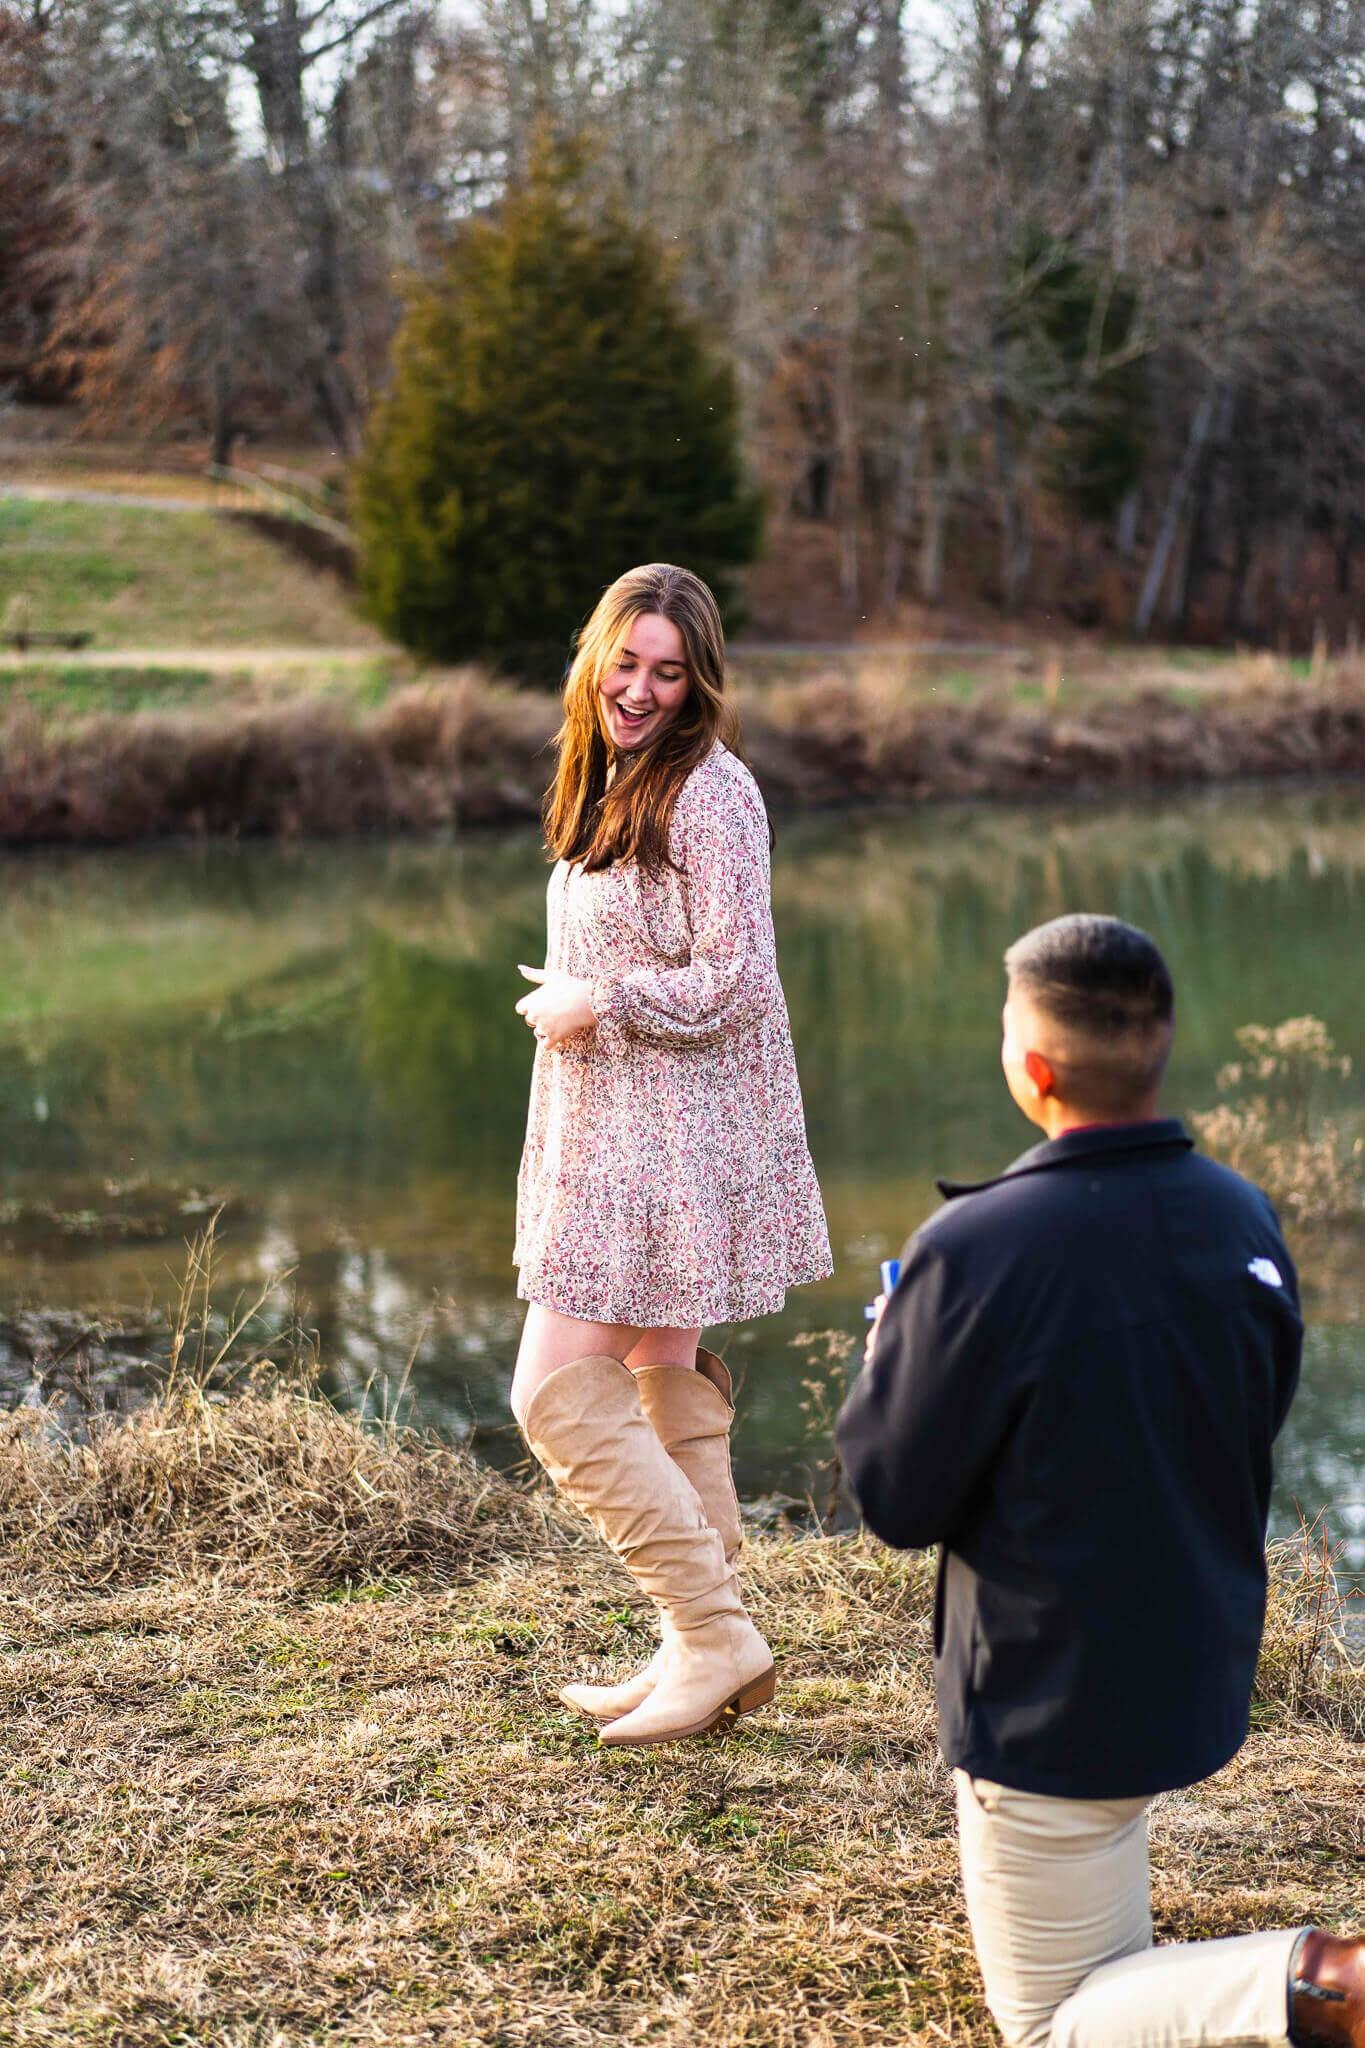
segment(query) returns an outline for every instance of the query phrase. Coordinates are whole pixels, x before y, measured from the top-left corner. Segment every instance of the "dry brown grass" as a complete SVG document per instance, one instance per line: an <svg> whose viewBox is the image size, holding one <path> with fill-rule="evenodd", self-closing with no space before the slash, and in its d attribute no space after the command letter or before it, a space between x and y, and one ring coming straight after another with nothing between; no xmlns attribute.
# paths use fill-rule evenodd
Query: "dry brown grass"
<svg viewBox="0 0 1365 2048"><path fill-rule="evenodd" d="M1218 1076L1219 1093L1225 1098L1216 1108L1191 1119L1196 1133L1211 1152L1256 1182L1298 1223L1358 1223L1365 1205L1365 1137L1350 1132L1319 1108L1316 1097L1324 1081L1345 1079L1352 1072L1351 1056L1339 1054L1322 1020L1302 1015L1273 1026L1245 1025L1236 1034L1242 1057L1225 1065Z"/></svg>
<svg viewBox="0 0 1365 2048"><path fill-rule="evenodd" d="M1252 673L1239 689L1189 692L1152 688L1095 695L1076 709L1019 702L1002 688L965 702L926 701L923 692L872 674L865 678L832 675L776 688L745 704L745 729L751 757L765 791L802 802L1101 794L1235 779L1365 774L1365 671L1344 662L1321 684L1282 676L1263 683Z"/></svg>
<svg viewBox="0 0 1365 2048"><path fill-rule="evenodd" d="M990 2041L957 1889L948 1778L935 1753L929 1662L930 1561L852 1537L755 1535L744 1568L755 1611L782 1660L778 1702L726 1744L608 1752L553 1697L564 1675L626 1667L648 1646L640 1599L583 1525L544 1493L529 1493L422 1436L339 1417L306 1388L262 1385L217 1399L186 1385L132 1419L106 1421L84 1442L19 1416L0 1435L0 1564L11 1731L3 1783L5 1868L0 1916L0 2035L7 2043L262 2048L304 2043L390 2048L703 2042L729 2048L877 2048L912 2037L963 2044ZM1155 1903L1167 1939L1312 1918L1343 1924L1363 1916L1360 1679L1323 1658L1323 1592L1300 1553L1276 1558L1277 1594L1256 1733L1236 1762L1207 1786L1160 1801L1154 1822Z"/></svg>
<svg viewBox="0 0 1365 2048"><path fill-rule="evenodd" d="M409 685L369 712L314 693L260 705L221 706L215 711L148 710L53 722L21 702L0 715L0 844L113 843L189 833L251 836L435 831L462 824L535 816L548 770L541 754L556 725L556 706L548 699L496 689L471 673L430 685Z"/></svg>
<svg viewBox="0 0 1365 2048"><path fill-rule="evenodd" d="M234 703L202 690L195 705L54 718L17 696L0 714L0 844L111 843L177 834L324 835L371 831L419 833L535 817L553 763L547 746L559 719L553 694L513 691L469 669L403 687L375 707L305 688L293 697ZM1079 709L1016 702L1004 689L961 703L934 700L875 671L741 691L746 745L765 792L777 803L805 804L1110 793L1235 779L1365 775L1365 671L1342 661L1323 682L1279 676L1185 698L1153 689L1099 696Z"/></svg>
<svg viewBox="0 0 1365 2048"><path fill-rule="evenodd" d="M357 1425L309 1387L206 1393L184 1381L149 1405L128 1414L94 1416L76 1436L39 1409L21 1409L0 1416L0 1575L27 1585L105 1589L166 1578L298 1590L411 1573L461 1573L505 1558L511 1547L544 1541L545 1519L530 1497L509 1488L462 1452L410 1431Z"/></svg>

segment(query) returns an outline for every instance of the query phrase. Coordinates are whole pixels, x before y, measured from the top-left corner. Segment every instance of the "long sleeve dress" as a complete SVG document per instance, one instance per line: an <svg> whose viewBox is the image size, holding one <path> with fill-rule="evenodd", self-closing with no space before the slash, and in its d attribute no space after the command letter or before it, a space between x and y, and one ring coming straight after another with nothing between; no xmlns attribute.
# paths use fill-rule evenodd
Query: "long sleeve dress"
<svg viewBox="0 0 1365 2048"><path fill-rule="evenodd" d="M547 965L590 980L598 1025L550 1050L537 1047L518 1190L518 1295L579 1319L644 1327L705 1327L773 1312L783 1305L786 1288L826 1277L833 1268L823 1208L808 1148L788 1015L778 975L771 913L768 826L762 800L748 769L719 741L681 787L670 828L671 866L651 875L631 860L594 873L560 860L549 881Z"/></svg>

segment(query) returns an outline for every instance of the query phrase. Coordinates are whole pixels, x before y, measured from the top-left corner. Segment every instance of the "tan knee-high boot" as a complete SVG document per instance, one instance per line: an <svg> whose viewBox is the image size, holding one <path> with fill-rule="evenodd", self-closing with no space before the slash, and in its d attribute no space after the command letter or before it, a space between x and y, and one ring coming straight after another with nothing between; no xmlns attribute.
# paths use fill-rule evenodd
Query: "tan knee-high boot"
<svg viewBox="0 0 1365 2048"><path fill-rule="evenodd" d="M642 1705L601 1731L604 1743L649 1745L713 1731L773 1696L774 1674L771 1653L743 1608L733 1567L726 1561L722 1536L706 1522L698 1493L669 1455L646 1418L634 1375L617 1359L595 1355L551 1372L531 1400L523 1425L529 1446L555 1482L587 1515L659 1610L665 1627L665 1650L657 1682Z"/></svg>
<svg viewBox="0 0 1365 2048"><path fill-rule="evenodd" d="M731 1377L721 1358L703 1348L698 1350L696 1368L662 1365L642 1368L634 1374L644 1412L663 1446L688 1477L700 1499L707 1521L721 1535L727 1563L734 1564L742 1544L742 1526L730 1461L729 1434L734 1415ZM559 1698L594 1722L610 1722L630 1712L648 1696L657 1681L663 1657L662 1645L647 1666L616 1686L572 1684L560 1689Z"/></svg>
<svg viewBox="0 0 1365 2048"><path fill-rule="evenodd" d="M729 1436L734 1417L732 1379L721 1358L703 1348L698 1350L695 1369L666 1366L643 1367L635 1375L644 1411L664 1447L689 1478L700 1497L709 1523L722 1537L727 1562L734 1563L742 1546L742 1520L732 1473Z"/></svg>

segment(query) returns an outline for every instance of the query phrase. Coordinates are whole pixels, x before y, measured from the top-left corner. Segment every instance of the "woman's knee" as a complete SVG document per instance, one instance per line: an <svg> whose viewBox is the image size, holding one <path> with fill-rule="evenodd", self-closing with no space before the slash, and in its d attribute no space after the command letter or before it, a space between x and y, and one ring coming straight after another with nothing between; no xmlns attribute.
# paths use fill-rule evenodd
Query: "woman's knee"
<svg viewBox="0 0 1365 2048"><path fill-rule="evenodd" d="M519 1362L509 1394L509 1405L516 1422L524 1433L527 1414L536 1395L548 1379L572 1361L551 1362L542 1360L525 1363Z"/></svg>
<svg viewBox="0 0 1365 2048"><path fill-rule="evenodd" d="M584 1323L533 1303L528 1307L508 1401L517 1424L524 1429L526 1414L538 1390L552 1374L586 1357L612 1356L624 1364L631 1344L638 1332L610 1325Z"/></svg>
<svg viewBox="0 0 1365 2048"><path fill-rule="evenodd" d="M570 1360L557 1361L551 1357L538 1356L524 1351L519 1357L509 1392L509 1405L518 1427L525 1431L527 1414L535 1397L548 1378Z"/></svg>

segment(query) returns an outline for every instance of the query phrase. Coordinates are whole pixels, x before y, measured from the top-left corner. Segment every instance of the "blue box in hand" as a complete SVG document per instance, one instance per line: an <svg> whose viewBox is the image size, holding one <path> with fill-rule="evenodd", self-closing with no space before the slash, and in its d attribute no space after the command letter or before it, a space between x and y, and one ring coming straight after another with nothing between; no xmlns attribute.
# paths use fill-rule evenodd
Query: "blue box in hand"
<svg viewBox="0 0 1365 2048"><path fill-rule="evenodd" d="M892 1258L882 1261L880 1269L882 1293L889 1297L897 1285L900 1275L900 1260ZM865 1310L865 1319L871 1321L875 1319L876 1313L875 1305L866 1305Z"/></svg>

